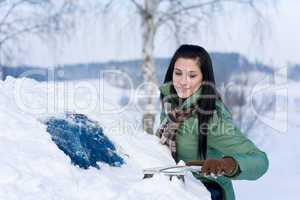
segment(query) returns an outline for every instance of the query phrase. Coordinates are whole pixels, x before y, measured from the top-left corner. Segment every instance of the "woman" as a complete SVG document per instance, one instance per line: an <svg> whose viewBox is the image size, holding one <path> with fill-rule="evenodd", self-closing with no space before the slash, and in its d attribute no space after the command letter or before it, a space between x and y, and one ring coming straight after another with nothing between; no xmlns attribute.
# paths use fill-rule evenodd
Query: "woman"
<svg viewBox="0 0 300 200"><path fill-rule="evenodd" d="M161 125L157 132L161 142L170 148L172 155L176 162L181 160L185 161L187 165L202 165L202 174L194 174L195 177L202 181L207 188L211 193L212 199L234 200L235 197L231 180L255 180L262 176L268 169L268 160L266 154L258 149L250 140L246 138L234 124L230 113L215 89L215 82L211 58L205 49L199 46L193 45L181 45L172 58L165 77L164 83L160 88L162 105L163 109L161 116Z"/></svg>

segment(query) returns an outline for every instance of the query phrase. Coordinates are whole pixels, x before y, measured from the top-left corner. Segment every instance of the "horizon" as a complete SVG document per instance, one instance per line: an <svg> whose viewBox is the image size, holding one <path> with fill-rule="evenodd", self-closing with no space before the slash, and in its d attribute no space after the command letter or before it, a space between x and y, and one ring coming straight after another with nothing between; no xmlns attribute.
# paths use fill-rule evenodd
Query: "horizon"
<svg viewBox="0 0 300 200"><path fill-rule="evenodd" d="M126 62L136 62L143 61L142 58L124 58L126 59L114 60L106 60L94 61L80 62L66 63L46 66L33 64L21 64L23 63L16 65L2 65L2 67L16 68L21 67L31 67L36 68L34 67L41 68L50 68L54 67L54 68L58 67L62 67L76 65L104 64L107 64L113 62L121 62L119 63ZM229 56L233 54L234 55L241 56L241 57L246 59L249 62L254 65L261 64L259 65L264 65L271 68L274 66L255 60L257 61L250 61L248 57L238 52L227 52L211 51L213 52L209 52L210 56L213 57L212 55L215 54L222 54L222 56ZM169 60L171 59L171 55L170 57L155 57L152 59L157 60L162 59ZM300 64L300 63L296 63L297 65Z"/></svg>

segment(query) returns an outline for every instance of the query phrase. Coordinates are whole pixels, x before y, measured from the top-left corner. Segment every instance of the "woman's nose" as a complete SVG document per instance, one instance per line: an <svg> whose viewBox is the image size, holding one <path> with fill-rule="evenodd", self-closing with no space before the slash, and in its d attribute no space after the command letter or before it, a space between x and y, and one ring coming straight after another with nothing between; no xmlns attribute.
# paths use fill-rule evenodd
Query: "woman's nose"
<svg viewBox="0 0 300 200"><path fill-rule="evenodd" d="M188 84L187 76L182 76L180 80L180 85L184 86Z"/></svg>

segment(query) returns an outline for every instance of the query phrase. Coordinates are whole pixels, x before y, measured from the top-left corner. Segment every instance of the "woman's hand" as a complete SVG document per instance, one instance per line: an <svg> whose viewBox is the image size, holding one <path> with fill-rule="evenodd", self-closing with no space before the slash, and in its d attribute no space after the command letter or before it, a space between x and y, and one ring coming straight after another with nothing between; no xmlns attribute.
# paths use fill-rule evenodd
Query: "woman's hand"
<svg viewBox="0 0 300 200"><path fill-rule="evenodd" d="M201 170L203 175L206 176L210 175L214 176L215 175L220 176L226 174L224 175L229 175L236 169L237 165L236 161L233 158L229 157L225 157L221 159L214 159L200 160L190 161L185 164L188 166L194 166L192 165L202 166L202 168Z"/></svg>

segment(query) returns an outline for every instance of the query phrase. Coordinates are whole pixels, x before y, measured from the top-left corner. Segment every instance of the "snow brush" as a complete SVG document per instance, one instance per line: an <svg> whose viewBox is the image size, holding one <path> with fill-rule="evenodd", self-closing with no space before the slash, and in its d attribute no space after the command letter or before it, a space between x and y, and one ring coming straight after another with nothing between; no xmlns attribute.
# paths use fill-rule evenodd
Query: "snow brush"
<svg viewBox="0 0 300 200"><path fill-rule="evenodd" d="M187 172L201 173L201 170L202 166L200 165L196 165L199 163L195 163L195 165L186 166L184 165L176 165L172 166L162 167L149 168L143 169L143 173L144 175L143 179L150 178L154 176L156 174L162 174L168 176L171 181L174 176L176 177L184 182L184 177Z"/></svg>

